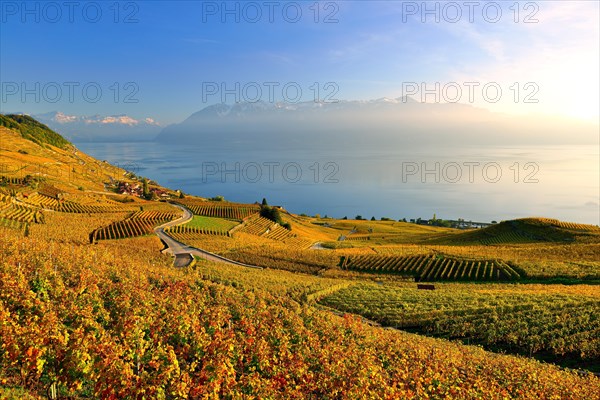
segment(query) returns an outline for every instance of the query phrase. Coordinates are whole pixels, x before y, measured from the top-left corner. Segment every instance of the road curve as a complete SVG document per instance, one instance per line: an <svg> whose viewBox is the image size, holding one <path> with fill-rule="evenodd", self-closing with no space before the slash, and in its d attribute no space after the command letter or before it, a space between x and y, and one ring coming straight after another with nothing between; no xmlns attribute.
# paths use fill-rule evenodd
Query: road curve
<svg viewBox="0 0 600 400"><path fill-rule="evenodd" d="M193 215L190 210L180 205L171 203L172 205L181 209L184 213L182 217L176 220L168 222L155 228L154 230L157 235L168 247L164 252L172 254L175 258L175 266L186 266L190 264L179 261L185 259L185 255L189 254L197 256L210 261L225 263L232 265L258 269L263 269L262 267L241 263L198 248L187 245L174 239L165 233L164 229L170 227L186 223L192 219Z"/></svg>

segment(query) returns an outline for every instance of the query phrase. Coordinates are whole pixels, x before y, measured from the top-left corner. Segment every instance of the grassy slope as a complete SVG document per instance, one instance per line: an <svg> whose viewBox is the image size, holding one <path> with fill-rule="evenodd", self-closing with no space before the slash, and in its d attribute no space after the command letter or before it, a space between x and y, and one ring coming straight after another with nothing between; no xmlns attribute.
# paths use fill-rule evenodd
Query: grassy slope
<svg viewBox="0 0 600 400"><path fill-rule="evenodd" d="M54 131L47 126L41 123L29 116L25 115L0 115L0 126L3 126L20 133L22 137L41 145L51 145L63 149L67 149L71 146L70 142Z"/></svg>
<svg viewBox="0 0 600 400"><path fill-rule="evenodd" d="M185 226L197 228L202 228L207 229L228 231L239 224L238 222L220 218L216 218L201 216L194 215L192 220L188 222Z"/></svg>

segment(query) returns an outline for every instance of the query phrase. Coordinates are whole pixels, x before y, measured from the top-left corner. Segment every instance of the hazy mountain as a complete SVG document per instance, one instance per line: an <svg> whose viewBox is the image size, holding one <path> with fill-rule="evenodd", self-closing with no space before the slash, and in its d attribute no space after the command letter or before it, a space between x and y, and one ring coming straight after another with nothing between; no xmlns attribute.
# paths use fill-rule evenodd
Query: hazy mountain
<svg viewBox="0 0 600 400"><path fill-rule="evenodd" d="M33 115L33 117L65 135L70 140L76 142L95 142L118 141L144 141L151 140L160 132L163 127L152 118L147 118L139 120L123 114L119 115L103 116L99 115L85 116L68 115L61 112L49 112L49 113Z"/></svg>
<svg viewBox="0 0 600 400"><path fill-rule="evenodd" d="M515 116L497 113L463 104L438 104L420 103L407 97L394 99L385 98L363 101L341 101L333 103L304 102L295 104L261 102L211 105L193 114L181 123L165 127L156 140L167 143L184 142L199 143L217 141L245 144L250 148L273 148L294 146L300 148L354 148L362 146L379 147L383 145L404 146L416 144L423 145L438 145L463 143L480 145L567 144L588 144L597 143L597 126L563 119L535 116Z"/></svg>

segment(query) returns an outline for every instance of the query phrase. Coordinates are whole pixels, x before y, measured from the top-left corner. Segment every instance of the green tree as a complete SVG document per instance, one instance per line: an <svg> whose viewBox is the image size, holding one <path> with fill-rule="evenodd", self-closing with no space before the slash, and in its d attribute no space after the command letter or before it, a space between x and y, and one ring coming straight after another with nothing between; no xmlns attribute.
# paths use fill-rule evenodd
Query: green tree
<svg viewBox="0 0 600 400"><path fill-rule="evenodd" d="M272 207L267 205L262 205L260 211L260 216L268 219L279 224L280 225L289 230L291 230L291 225L288 223L283 221L280 210L276 207Z"/></svg>
<svg viewBox="0 0 600 400"><path fill-rule="evenodd" d="M151 198L150 197L150 194L148 184L148 182L146 178L144 178L142 179L143 189L143 197L147 199Z"/></svg>

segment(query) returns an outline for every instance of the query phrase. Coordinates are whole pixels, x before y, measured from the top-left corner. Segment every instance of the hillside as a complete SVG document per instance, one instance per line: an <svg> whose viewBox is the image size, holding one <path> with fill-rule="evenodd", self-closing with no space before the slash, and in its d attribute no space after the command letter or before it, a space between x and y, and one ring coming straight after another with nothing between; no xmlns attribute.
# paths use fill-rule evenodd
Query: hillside
<svg viewBox="0 0 600 400"><path fill-rule="evenodd" d="M579 241L580 242L600 242L600 228L593 225L579 224L560 221L555 219L543 218L525 218L501 222L492 226L455 235L450 238L440 239L438 242L448 244L479 244L490 245L497 244L536 243L566 243Z"/></svg>
<svg viewBox="0 0 600 400"><path fill-rule="evenodd" d="M20 133L24 139L28 139L38 144L43 145L48 144L62 149L66 149L70 146L70 142L54 131L47 126L41 123L29 116L25 115L4 115L0 114L0 125Z"/></svg>
<svg viewBox="0 0 600 400"><path fill-rule="evenodd" d="M102 161L97 160L81 152L58 134L35 124L21 124L5 116L0 115L0 120L4 125L0 126L0 177L8 181L20 182L28 181L43 184L54 185L68 192L82 193L80 189L98 191L104 191L106 182L125 179L126 171ZM12 189L22 190L23 188L13 187ZM23 117L26 122L30 117Z"/></svg>

